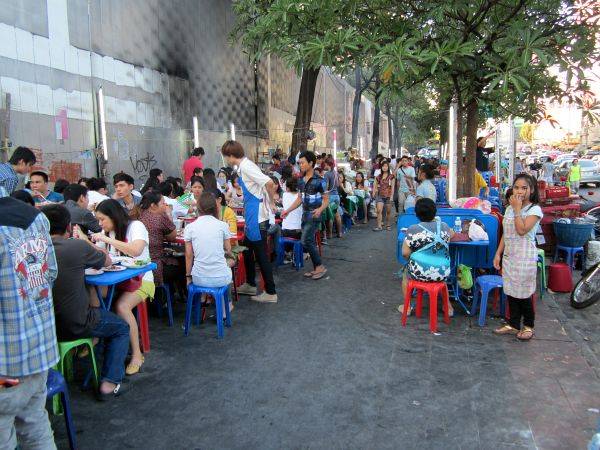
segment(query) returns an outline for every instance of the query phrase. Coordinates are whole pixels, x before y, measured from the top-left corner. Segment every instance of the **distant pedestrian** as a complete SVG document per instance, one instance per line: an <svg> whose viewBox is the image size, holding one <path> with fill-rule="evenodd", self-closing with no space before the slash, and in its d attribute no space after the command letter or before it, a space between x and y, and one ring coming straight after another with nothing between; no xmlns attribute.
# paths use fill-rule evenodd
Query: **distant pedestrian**
<svg viewBox="0 0 600 450"><path fill-rule="evenodd" d="M553 184L555 167L550 158L549 158L543 163L542 168L542 175L541 179L546 182L548 186L552 186Z"/></svg>
<svg viewBox="0 0 600 450"><path fill-rule="evenodd" d="M184 161L182 170L183 172L185 183L188 183L193 175L194 169L198 168L203 169L204 165L202 159L205 153L204 149L201 147L197 147L192 150L192 155L185 161Z"/></svg>
<svg viewBox="0 0 600 450"><path fill-rule="evenodd" d="M572 193L577 194L579 190L580 183L581 177L581 168L578 162L578 159L574 159L569 170L568 176L568 180L570 187Z"/></svg>

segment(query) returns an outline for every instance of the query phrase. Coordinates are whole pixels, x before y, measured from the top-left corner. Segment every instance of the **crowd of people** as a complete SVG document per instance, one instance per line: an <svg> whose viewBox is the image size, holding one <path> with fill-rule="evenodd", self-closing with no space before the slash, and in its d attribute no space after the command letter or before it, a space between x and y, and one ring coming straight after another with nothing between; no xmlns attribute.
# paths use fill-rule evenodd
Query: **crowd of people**
<svg viewBox="0 0 600 450"><path fill-rule="evenodd" d="M235 250L242 252L246 275L236 292L262 304L278 302L272 262L280 237L299 240L313 267L302 275L316 282L327 274L318 245L319 238L325 246L331 239L344 237L345 223L367 224L372 217L376 222L373 232L391 231L394 218L413 207L420 224L409 227L401 251L408 261L402 285L410 278L422 281L447 281L450 274L448 244L455 232L437 220L435 177L443 175L444 167L435 159L377 156L369 171L338 168L333 156L305 151L288 160L275 153L272 166L265 172L247 157L241 143L227 140L220 150L227 165L216 172L203 164L204 149L196 148L182 166L181 176L168 176L159 168L152 169L139 191L132 176L121 171L112 177L112 196L103 177L82 178L74 182L56 180L51 191L47 172L32 169L36 162L35 154L23 146L16 149L8 162L0 165L0 250L3 313L0 319L0 373L5 386L11 378L28 384L28 390L2 389L0 394L14 404L28 404L11 415L0 415L6 423L0 423L1 442L8 442L7 431L25 422L29 430L17 430L21 437L35 434L40 441L52 436L43 410L46 371L58 362L57 341L85 338L103 341L101 372L98 399L109 400L126 393L125 377L137 374L145 363L134 310L141 302L154 300L157 286L171 284L184 299L186 284L220 288L234 282L232 270L239 260ZM528 262L535 251L535 230L542 216L536 180L529 174L518 174L513 184L504 218L504 234L494 259L494 267L503 269L504 286L511 312L511 322L495 331L500 334L515 334L524 341L532 338L534 315L531 298L535 289L536 267ZM85 269L102 269L123 256L156 263L157 269L118 285L112 310L104 310L95 290L85 284ZM184 257L164 250L178 239L184 242ZM476 180L477 195L488 186L477 171ZM238 234L238 213L244 216L243 236ZM262 292L257 288L257 265L264 284ZM29 176L24 189L18 189L22 176ZM422 258L431 248L438 259ZM286 254L283 261L293 263L292 254ZM194 219L183 228L184 219Z"/></svg>
<svg viewBox="0 0 600 450"><path fill-rule="evenodd" d="M185 299L185 287L191 283L206 287L220 287L233 283L232 268L239 262L233 248L242 251L246 276L236 292L260 303L276 303L278 299L273 273L273 252L280 237L299 239L314 268L303 273L305 278L319 281L327 272L316 242L322 237L324 242L345 235L341 217L368 222L370 198L389 202L393 188L388 166L387 177L370 186L364 173L347 174L338 169L332 157L308 152L300 153L293 164L274 154L272 167L265 173L247 157L240 143L227 140L220 151L227 165L216 172L203 164L204 149L197 147L183 164L181 176L168 176L158 167L151 170L139 191L131 174L120 172L112 176L112 195L103 177L82 178L76 181L56 180L51 190L49 174L42 170L32 170L37 161L34 152L24 147L17 148L6 163L0 164L0 231L3 286L0 325L0 370L2 385L0 396L15 405L14 414L2 415L0 442L14 442L15 429L23 444L40 446L52 439L44 408L46 372L58 362L57 342L88 338L103 345L98 351L102 361L97 397L104 401L118 397L127 391L124 379L138 374L145 362L140 344L138 324L134 311L141 302L156 300L156 287L171 283ZM156 269L117 285L112 308L106 310L95 289L85 284L86 270L110 267L124 257L156 263ZM169 244L179 240L184 241L184 258L165 250ZM28 386L26 390L8 389L11 379ZM244 216L243 236L238 235L238 213ZM257 287L257 265L265 285L261 293ZM291 254L286 254L283 261L292 263ZM389 228L389 207L386 215Z"/></svg>

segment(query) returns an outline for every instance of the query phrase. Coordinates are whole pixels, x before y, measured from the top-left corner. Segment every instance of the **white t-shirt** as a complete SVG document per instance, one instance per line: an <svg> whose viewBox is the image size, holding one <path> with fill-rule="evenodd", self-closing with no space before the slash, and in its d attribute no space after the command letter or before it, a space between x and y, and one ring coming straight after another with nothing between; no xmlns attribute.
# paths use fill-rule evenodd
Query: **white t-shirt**
<svg viewBox="0 0 600 450"><path fill-rule="evenodd" d="M149 239L148 232L144 224L140 221L131 221L126 232L126 242L129 243L139 240L143 240L146 244L142 252L136 259L145 260L150 260L149 247ZM122 254L117 249L112 246L108 246L108 251L111 256L121 256ZM144 274L143 279L145 281L154 282L153 271L149 271ZM97 245L102 248L106 248L106 244L103 242L98 242ZM108 236L115 239L115 232L111 231Z"/></svg>
<svg viewBox="0 0 600 450"><path fill-rule="evenodd" d="M534 242L535 242L536 236L538 229L539 224L543 216L543 211L539 205L528 205L521 209L521 216L524 220L529 216L537 216L539 219L537 224L533 226L531 230L525 235L526 238ZM515 215L512 206L508 206L505 212L504 217L514 219Z"/></svg>
<svg viewBox="0 0 600 450"><path fill-rule="evenodd" d="M199 218L184 228L184 238L185 242L191 242L193 249L194 257L194 261L191 275L197 277L223 277L231 274L231 270L227 264L223 245L224 241L232 237L227 224L210 215L200 216Z"/></svg>
<svg viewBox="0 0 600 450"><path fill-rule="evenodd" d="M300 206L291 212L283 219L282 224L282 229L287 230L300 230L302 227L302 221L303 209L301 204ZM282 197L283 211L287 210L294 202L298 197L298 193L284 192Z"/></svg>
<svg viewBox="0 0 600 450"><path fill-rule="evenodd" d="M185 207L175 199L170 198L165 196L163 196L164 199L166 204L172 207L172 216L173 220L174 220L179 217L187 215L189 209Z"/></svg>
<svg viewBox="0 0 600 450"><path fill-rule="evenodd" d="M88 196L89 204L91 205L98 204L104 200L109 199L109 197L100 193L96 191L89 190L88 192Z"/></svg>
<svg viewBox="0 0 600 450"><path fill-rule="evenodd" d="M241 162L238 169L238 174L242 179L248 191L253 195L259 199L263 199L259 209L259 222L261 222L269 220L269 212L267 204L268 199L265 186L271 179L261 171L259 167L253 162L247 158L244 158Z"/></svg>

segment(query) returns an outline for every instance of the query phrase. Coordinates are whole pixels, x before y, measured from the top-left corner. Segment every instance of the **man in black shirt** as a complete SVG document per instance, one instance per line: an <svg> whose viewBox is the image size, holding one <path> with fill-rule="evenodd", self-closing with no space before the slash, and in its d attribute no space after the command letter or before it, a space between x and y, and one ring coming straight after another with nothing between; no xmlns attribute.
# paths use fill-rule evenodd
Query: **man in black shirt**
<svg viewBox="0 0 600 450"><path fill-rule="evenodd" d="M124 374L125 360L129 346L129 326L123 319L109 311L90 305L90 298L85 283L85 268L99 269L111 265L110 256L83 239L70 239L71 228L69 212L64 205L54 204L42 208L50 223L50 232L55 251L59 272L52 289L58 341L62 341L93 337L104 338L105 349L98 397L103 400L118 396L124 392L121 386ZM76 234L81 233L80 228L75 228Z"/></svg>
<svg viewBox="0 0 600 450"><path fill-rule="evenodd" d="M489 171L489 160L487 155L495 151L493 147L486 148L485 146L487 142L487 138L494 134L492 133L486 136L481 136L477 138L476 161L476 167L478 171L483 172Z"/></svg>
<svg viewBox="0 0 600 450"><path fill-rule="evenodd" d="M79 184L70 184L63 190L63 195L65 202L65 206L69 211L72 225L78 224L84 233L90 231L94 233L100 232L101 228L97 220L91 212L87 209L89 205L88 194L88 188Z"/></svg>

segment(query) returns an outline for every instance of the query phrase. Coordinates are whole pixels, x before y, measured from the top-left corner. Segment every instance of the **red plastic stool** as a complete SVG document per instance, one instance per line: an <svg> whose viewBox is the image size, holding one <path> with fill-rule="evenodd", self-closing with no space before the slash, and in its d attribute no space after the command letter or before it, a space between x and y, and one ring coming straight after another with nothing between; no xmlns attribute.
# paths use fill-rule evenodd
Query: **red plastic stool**
<svg viewBox="0 0 600 450"><path fill-rule="evenodd" d="M322 257L322 240L321 233L318 229L315 233L315 241L317 245L320 257L321 255Z"/></svg>
<svg viewBox="0 0 600 450"><path fill-rule="evenodd" d="M402 317L402 326L406 326L407 317L413 290L417 289L417 295L416 316L420 319L422 312L422 305L423 293L427 291L429 298L430 324L430 331L433 333L437 332L437 306L438 294L442 293L442 306L444 314L444 323L450 324L449 309L449 295L447 286L445 282L425 282L414 280L409 280L406 292Z"/></svg>
<svg viewBox="0 0 600 450"><path fill-rule="evenodd" d="M138 304L136 309L138 326L142 352L146 353L150 351L150 340L148 318L148 314L146 302L145 300Z"/></svg>
<svg viewBox="0 0 600 450"><path fill-rule="evenodd" d="M560 292L567 293L573 291L573 282L571 268L567 263L554 263L549 265L548 288L555 292Z"/></svg>

